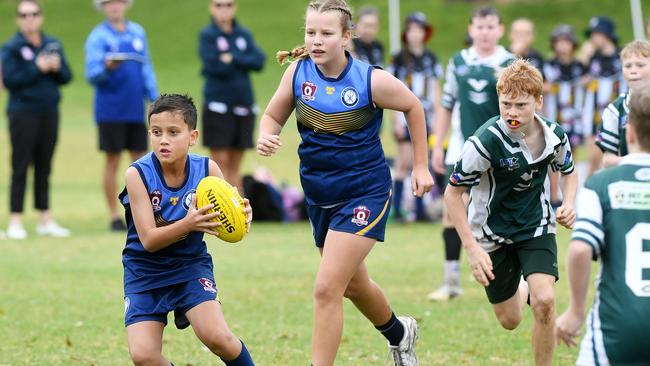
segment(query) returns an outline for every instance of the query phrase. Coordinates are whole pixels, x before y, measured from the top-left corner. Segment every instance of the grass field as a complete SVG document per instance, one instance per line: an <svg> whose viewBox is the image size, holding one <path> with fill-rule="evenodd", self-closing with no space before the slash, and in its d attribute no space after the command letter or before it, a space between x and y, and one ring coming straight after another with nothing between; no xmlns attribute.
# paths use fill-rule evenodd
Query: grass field
<svg viewBox="0 0 650 366"><path fill-rule="evenodd" d="M102 212L74 209L61 212L68 223L74 216L75 237L63 240L47 239L3 242L0 260L0 345L1 365L126 365L129 361L124 329L120 253L124 240L123 236L105 232ZM309 361L311 330L311 292L318 256L311 244L309 227L305 223L286 225L258 224L241 245L229 245L212 238L208 239L209 249L215 260L215 275L223 300L224 311L233 330L245 340L259 365L306 365ZM461 299L445 304L428 303L425 295L440 281L443 256L439 225L389 226L386 243L378 245L368 259L371 274L384 288L396 312L414 315L420 322L421 334L418 351L422 365L532 365L532 354L529 346L531 319L529 311L519 330L511 332L500 329L480 287L469 280L465 267L462 275L467 293ZM338 365L382 365L387 353L384 340L347 301L345 308L346 326L337 361ZM164 339L164 354L177 365L195 365L220 364L201 345L190 330L178 331L172 326L167 328ZM557 350L555 365L568 365L575 360L575 351L562 347ZM559 308L565 309L567 291L566 280L558 283ZM558 241L562 254L568 237L562 232ZM92 204L92 199L81 198L79 203Z"/></svg>
<svg viewBox="0 0 650 366"><path fill-rule="evenodd" d="M0 240L0 365L126 365L129 361L123 324L121 251L125 237L107 232L108 219L99 181L104 160L96 149L96 136L92 116L92 90L83 79L83 43L92 26L102 19L87 0L45 0L46 30L63 40L76 80L64 90L61 130L52 179L52 206L56 219L73 230L73 237L62 240L37 238L34 233L35 219L30 188L26 198L26 225L31 237L23 242ZM311 333L311 290L319 256L313 247L308 223L285 225L255 224L252 232L242 245L232 246L208 238L227 318L235 332L244 338L259 365L308 365ZM383 287L397 312L412 314L421 322L421 338L418 349L422 365L533 365L529 343L531 319L528 313L520 329L510 333L500 329L480 287L470 281L463 261L463 276L467 293L460 300L445 304L430 304L425 295L440 282L443 257L439 225L419 225L389 226L385 244L378 245L368 259L370 272ZM206 1L138 0L130 14L132 19L142 23L147 31L161 91L188 92L200 98L201 84L196 46L198 30L208 21ZM499 6L507 22L519 16L528 16L539 24L538 50L547 51L546 36L558 22L568 22L582 31L591 15L606 14L617 20L621 38L626 41L632 37L626 1L551 0ZM305 1L239 0L241 22L251 28L270 59L276 50L289 48L301 42L300 28ZM402 15L415 9L424 10L439 31L430 45L444 61L461 45L470 5L460 1L402 0ZM346 303L346 325L337 365L382 365L387 353L384 341L350 304ZM178 365L220 364L197 341L190 330L180 332L169 327L165 335L165 354ZM273 160L248 155L244 171L250 171L262 164L269 167L279 180L297 183L297 160L295 149L298 138L291 119L283 136L285 146ZM5 114L0 117L0 227L6 227L8 213L9 143ZM278 82L282 69L269 60L265 71L254 77L258 102L263 109ZM0 39L7 39L13 32L14 0L0 0ZM575 350L557 349L556 365L570 365L575 359ZM558 283L558 309L565 309L568 287L564 279ZM385 0L352 1L352 6L374 3L386 14ZM561 259L568 242L568 232L561 231L558 241ZM394 151L390 137L385 139L388 156ZM5 106L6 93L1 93L0 105ZM387 31L382 29L381 38L387 40ZM194 152L205 153L205 149L197 148ZM647 1L644 11L650 14Z"/></svg>

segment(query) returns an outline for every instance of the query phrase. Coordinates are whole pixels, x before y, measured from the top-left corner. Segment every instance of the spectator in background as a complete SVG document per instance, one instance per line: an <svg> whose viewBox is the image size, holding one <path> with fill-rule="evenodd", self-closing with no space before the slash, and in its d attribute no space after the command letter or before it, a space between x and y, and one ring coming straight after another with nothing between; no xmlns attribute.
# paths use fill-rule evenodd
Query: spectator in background
<svg viewBox="0 0 650 366"><path fill-rule="evenodd" d="M530 19L524 18L519 18L512 22L509 36L510 40L510 51L515 55L527 60L541 72L543 71L544 60L542 55L531 47L535 40L535 33L534 24Z"/></svg>
<svg viewBox="0 0 650 366"><path fill-rule="evenodd" d="M447 136L447 132L451 124L452 129L449 139L449 144L446 153L442 144L436 144L433 149L432 162L434 173L447 175L447 182L455 163L459 157L465 141L490 118L500 113L496 89L496 71L511 63L514 56L498 43L504 32L504 27L500 13L494 7L478 7L472 13L468 28L472 43L471 47L459 51L450 60L447 67L440 112L436 121L435 130L436 137L442 139ZM448 212L443 213L443 237L445 248L444 280L441 286L427 296L432 301L446 301L462 294L459 262L461 250L461 240L449 217ZM452 120L452 115L456 114L455 109L459 118Z"/></svg>
<svg viewBox="0 0 650 366"><path fill-rule="evenodd" d="M353 38L353 56L369 64L381 67L384 67L384 48L382 43L377 40L377 36L380 26L379 12L377 8L368 6L359 9L357 19L355 26L355 34L357 37Z"/></svg>
<svg viewBox="0 0 650 366"><path fill-rule="evenodd" d="M114 231L124 231L126 227L118 210L116 178L122 151L128 150L132 160L136 160L147 151L147 128L144 122L145 114L145 99L152 101L158 96L156 80L150 58L145 32L140 25L126 19L126 11L132 4L133 0L94 0L95 7L106 15L106 20L95 27L87 38L85 46L86 78L95 88L95 119L98 125L99 149L107 155L103 176L104 193L111 215L110 229Z"/></svg>
<svg viewBox="0 0 650 366"><path fill-rule="evenodd" d="M553 58L544 64L545 88L546 92L544 98L545 116L554 121L558 122L566 133L569 139L574 157L578 147L582 145L584 137L581 117L584 100L584 93L583 80L586 74L585 66L574 56L578 45L578 40L574 30L570 25L564 24L556 26L550 37L550 43L553 54ZM552 207L559 207L561 203L558 187L558 172L549 172L551 203Z"/></svg>
<svg viewBox="0 0 650 366"><path fill-rule="evenodd" d="M627 88L622 76L621 63L619 56L618 38L615 32L615 25L610 18L603 16L590 18L588 29L584 32L595 49L587 67L590 80L586 88L585 101L582 118L585 135L585 142L589 150L589 176L601 167L603 152L595 145L595 137L601 124L603 112L608 105L621 94L625 92Z"/></svg>
<svg viewBox="0 0 650 366"><path fill-rule="evenodd" d="M7 236L12 239L25 239L28 234L22 224L22 216L28 168L32 164L34 168L34 204L36 209L40 211L40 219L36 230L37 234L61 237L69 236L69 230L58 225L50 216L49 205L49 180L51 165L58 134L59 114L60 86L68 83L72 77L60 41L42 32L43 17L41 5L36 0L22 0L18 2L16 18L19 31L2 47L3 82L9 92L9 97L7 110L12 151L11 156L12 169L10 195L10 209L11 213Z"/></svg>
<svg viewBox="0 0 650 366"><path fill-rule="evenodd" d="M203 131L203 144L211 150L211 157L220 167L226 180L233 185L237 186L241 192L242 184L239 172L245 149L253 148L253 134L257 110L249 74L253 71L261 71L265 61L265 54L255 43L250 31L240 25L235 18L238 4L233 0L211 0L209 8L211 15L211 22L200 32L199 49L202 66L201 73L205 80L203 91L204 102L202 115Z"/></svg>
<svg viewBox="0 0 650 366"><path fill-rule="evenodd" d="M434 29L428 22L424 13L415 12L407 15L401 39L403 47L392 59L388 71L405 84L419 99L424 109L428 135L432 134L435 114L439 109L441 95L439 81L442 77L443 70L435 54L424 47L434 33ZM404 180L411 175L413 164L413 158L411 146L411 140L406 119L403 113L394 110L393 115L393 133L397 142L397 154L394 169L393 201L394 217L398 222L403 222L407 219L402 212L402 201L404 189ZM415 221L429 221L425 213L423 197L416 197L415 202Z"/></svg>

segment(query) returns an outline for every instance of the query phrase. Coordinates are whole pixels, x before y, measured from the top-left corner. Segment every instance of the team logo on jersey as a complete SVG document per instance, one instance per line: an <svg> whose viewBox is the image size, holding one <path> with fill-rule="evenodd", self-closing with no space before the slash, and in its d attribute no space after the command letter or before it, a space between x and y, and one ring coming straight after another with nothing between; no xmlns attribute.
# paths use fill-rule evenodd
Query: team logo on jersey
<svg viewBox="0 0 650 366"><path fill-rule="evenodd" d="M144 43L142 39L140 38L134 38L132 42L132 46L135 51L139 52L143 51L144 47Z"/></svg>
<svg viewBox="0 0 650 366"><path fill-rule="evenodd" d="M247 42L245 38L243 37L238 37L235 42L236 47L241 51L245 51L247 47Z"/></svg>
<svg viewBox="0 0 650 366"><path fill-rule="evenodd" d="M224 52L229 50L229 43L226 37L222 36L219 36L216 40L216 47L218 51Z"/></svg>
<svg viewBox="0 0 650 366"><path fill-rule="evenodd" d="M622 117L621 116L619 124L620 128L624 128L627 125L628 119L629 118L628 115L626 115Z"/></svg>
<svg viewBox="0 0 650 366"><path fill-rule="evenodd" d="M33 60L35 55L31 48L27 46L24 46L20 49L21 55L25 61L29 61Z"/></svg>
<svg viewBox="0 0 650 366"><path fill-rule="evenodd" d="M331 95L334 93L335 89L335 87L332 87L326 86L326 94Z"/></svg>
<svg viewBox="0 0 650 366"><path fill-rule="evenodd" d="M469 70L469 67L466 65L459 65L456 69L456 73L460 76L464 76L468 74Z"/></svg>
<svg viewBox="0 0 650 366"><path fill-rule="evenodd" d="M359 94L355 88L353 87L347 87L342 91L341 95L341 99L342 103L348 107L352 107L356 105L358 102L359 98Z"/></svg>
<svg viewBox="0 0 650 366"><path fill-rule="evenodd" d="M564 166L568 165L571 161L572 157L572 154L570 150L567 150L565 157L565 159L563 165Z"/></svg>
<svg viewBox="0 0 650 366"><path fill-rule="evenodd" d="M358 226L366 226L368 225L368 221L367 221L370 215L371 211L365 206L359 206L355 208L354 209L353 217L351 221L357 225Z"/></svg>
<svg viewBox="0 0 650 366"><path fill-rule="evenodd" d="M450 177L450 179L449 179L452 184L458 184L461 180L461 175L458 173L453 173Z"/></svg>
<svg viewBox="0 0 650 366"><path fill-rule="evenodd" d="M520 167L517 157L511 157L509 158L503 158L499 160L500 167L503 168L508 168L508 172L516 169Z"/></svg>
<svg viewBox="0 0 650 366"><path fill-rule="evenodd" d="M315 93L317 89L317 87L314 83L307 81L308 82L303 82L302 87L302 98L306 101L310 101L315 99Z"/></svg>
<svg viewBox="0 0 650 366"><path fill-rule="evenodd" d="M180 197L176 196L174 197L170 197L170 203L174 206L176 206L178 202L179 198Z"/></svg>
<svg viewBox="0 0 650 366"><path fill-rule="evenodd" d="M207 278L201 278L197 281L199 281L203 287L204 291L210 292L213 293L217 293L217 290L213 281Z"/></svg>
<svg viewBox="0 0 650 366"><path fill-rule="evenodd" d="M161 210L162 194L160 190L157 189L149 193L149 195L152 207L154 212L157 212Z"/></svg>
<svg viewBox="0 0 650 366"><path fill-rule="evenodd" d="M488 85L488 81L483 79L479 79L469 78L467 81L470 86L476 91L480 92L481 91Z"/></svg>
<svg viewBox="0 0 650 366"><path fill-rule="evenodd" d="M182 201L183 208L188 211L192 202L192 199L195 194L195 190L193 189L184 194Z"/></svg>

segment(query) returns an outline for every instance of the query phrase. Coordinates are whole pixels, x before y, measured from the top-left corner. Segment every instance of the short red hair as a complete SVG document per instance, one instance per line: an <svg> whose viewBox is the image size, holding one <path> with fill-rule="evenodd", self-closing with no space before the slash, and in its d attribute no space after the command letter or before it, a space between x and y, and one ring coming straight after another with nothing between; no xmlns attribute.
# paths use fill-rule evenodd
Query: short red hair
<svg viewBox="0 0 650 366"><path fill-rule="evenodd" d="M499 95L511 95L515 96L526 95L532 95L536 100L542 95L543 85L543 79L540 71L529 62L521 58L517 58L508 66L502 70L498 77L496 88Z"/></svg>

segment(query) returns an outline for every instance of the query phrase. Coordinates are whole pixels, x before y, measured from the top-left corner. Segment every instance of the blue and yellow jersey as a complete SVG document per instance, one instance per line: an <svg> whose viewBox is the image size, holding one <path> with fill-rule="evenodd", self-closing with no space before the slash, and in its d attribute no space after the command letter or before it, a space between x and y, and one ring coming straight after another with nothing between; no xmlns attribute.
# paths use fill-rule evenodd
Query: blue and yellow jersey
<svg viewBox="0 0 650 366"><path fill-rule="evenodd" d="M391 185L390 171L385 159L379 135L383 110L374 106L371 93L371 76L373 67L367 63L354 59L347 54L348 64L338 78L330 78L323 75L310 58L298 62L293 79L293 87L297 124L302 140L298 149L300 160L300 173L302 185L307 201L311 205L329 205L339 203L349 199L382 192L389 192Z"/></svg>
<svg viewBox="0 0 650 366"><path fill-rule="evenodd" d="M176 242L158 251L152 253L145 251L136 230L131 211L128 192L125 188L120 195L120 200L125 209L125 213L128 230L125 248L122 253L124 272L124 280L125 294L145 291L191 280L197 278L214 276L211 256L207 251L202 232L191 232L178 238ZM180 187L170 187L165 183L161 166L154 153L149 153L132 164L137 170L148 192L157 228L168 225L185 217L192 201L192 197L200 180L208 175L208 158L191 154L187 156L186 167L186 179Z"/></svg>

